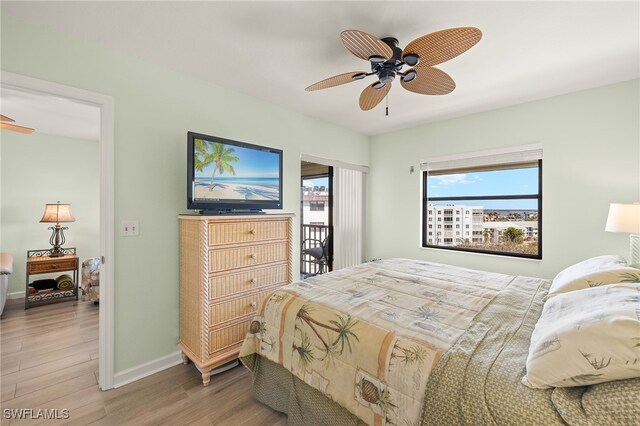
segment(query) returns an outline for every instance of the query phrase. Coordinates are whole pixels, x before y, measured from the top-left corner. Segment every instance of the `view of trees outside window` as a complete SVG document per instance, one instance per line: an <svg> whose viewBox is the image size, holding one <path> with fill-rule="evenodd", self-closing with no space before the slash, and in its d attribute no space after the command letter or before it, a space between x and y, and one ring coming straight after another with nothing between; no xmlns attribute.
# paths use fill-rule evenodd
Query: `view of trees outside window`
<svg viewBox="0 0 640 426"><path fill-rule="evenodd" d="M429 173L426 177L426 190L423 245L434 247L452 247L474 251L501 253L531 257L539 256L539 239L540 217L538 210L539 188L538 165L535 163L527 167L496 170L487 170L458 173Z"/></svg>

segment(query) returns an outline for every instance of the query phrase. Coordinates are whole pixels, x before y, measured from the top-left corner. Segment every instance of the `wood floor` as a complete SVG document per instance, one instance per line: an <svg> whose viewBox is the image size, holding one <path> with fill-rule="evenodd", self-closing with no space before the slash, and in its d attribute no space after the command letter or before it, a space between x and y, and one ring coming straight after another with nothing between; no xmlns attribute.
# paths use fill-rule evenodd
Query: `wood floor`
<svg viewBox="0 0 640 426"><path fill-rule="evenodd" d="M8 300L0 324L0 373L1 401L0 424L5 425L37 424L110 425L286 425L286 416L273 410L254 400L251 394L251 377L242 365L212 377L209 387L203 387L200 375L192 364L176 366L122 387L104 392L98 389L98 306L90 302L65 302L31 308L25 312L22 300ZM69 410L69 418L65 420L48 420L41 419L19 420L5 418L5 409L33 409L35 414L38 409Z"/></svg>

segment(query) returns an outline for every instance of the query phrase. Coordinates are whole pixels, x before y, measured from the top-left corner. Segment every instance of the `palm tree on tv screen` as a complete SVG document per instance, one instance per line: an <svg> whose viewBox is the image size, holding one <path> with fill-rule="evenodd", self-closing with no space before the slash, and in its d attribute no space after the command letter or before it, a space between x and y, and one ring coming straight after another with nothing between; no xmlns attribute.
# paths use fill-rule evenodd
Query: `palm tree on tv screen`
<svg viewBox="0 0 640 426"><path fill-rule="evenodd" d="M236 156L232 155L236 149L227 147L223 144L210 142L201 140L196 140L196 152L194 166L198 171L202 171L204 167L205 167L212 163L215 164L208 188L212 190L215 186L214 180L217 173L221 175L226 172L235 175L236 173L234 167L229 163L241 160Z"/></svg>

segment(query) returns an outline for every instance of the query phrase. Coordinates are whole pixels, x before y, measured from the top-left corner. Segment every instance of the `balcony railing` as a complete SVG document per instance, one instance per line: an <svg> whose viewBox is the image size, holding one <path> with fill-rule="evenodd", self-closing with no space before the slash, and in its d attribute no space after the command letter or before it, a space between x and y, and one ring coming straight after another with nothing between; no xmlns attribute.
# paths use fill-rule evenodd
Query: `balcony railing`
<svg viewBox="0 0 640 426"><path fill-rule="evenodd" d="M325 263L324 259L320 260L316 259L310 255L302 253L302 250L319 246L322 242L323 244L330 234L330 226L324 225L317 225L301 224L301 251L300 272L303 276L311 274L319 274L322 268L322 273L330 271L333 257L331 250L331 244L327 244L328 256L328 261Z"/></svg>

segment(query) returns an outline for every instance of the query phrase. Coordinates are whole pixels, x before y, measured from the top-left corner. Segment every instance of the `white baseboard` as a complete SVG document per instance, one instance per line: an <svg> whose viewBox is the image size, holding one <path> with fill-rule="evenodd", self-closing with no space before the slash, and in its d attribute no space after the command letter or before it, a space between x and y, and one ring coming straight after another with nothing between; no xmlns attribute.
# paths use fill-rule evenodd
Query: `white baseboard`
<svg viewBox="0 0 640 426"><path fill-rule="evenodd" d="M168 355L128 369L114 375L114 388L120 387L161 371L182 363L180 351L177 351ZM239 360L235 359L211 371L212 376L226 371L239 365ZM194 363L189 364L194 365L201 373L201 370Z"/></svg>
<svg viewBox="0 0 640 426"><path fill-rule="evenodd" d="M18 292L8 293L7 296L8 299L17 299L24 298L25 296L25 291L22 291Z"/></svg>
<svg viewBox="0 0 640 426"><path fill-rule="evenodd" d="M117 388L138 380L161 371L182 363L182 359L179 351L170 354L125 370L117 373L114 376L113 388Z"/></svg>

